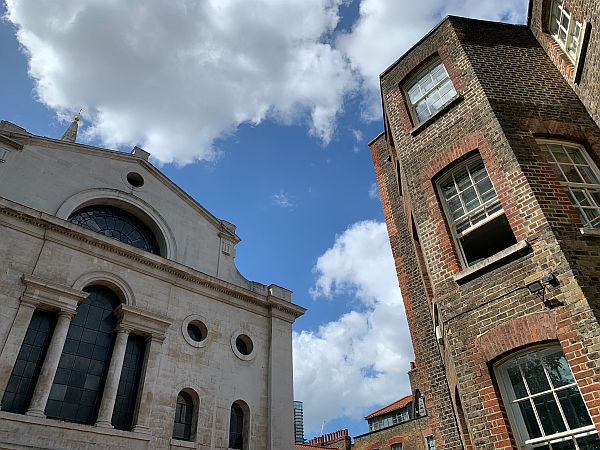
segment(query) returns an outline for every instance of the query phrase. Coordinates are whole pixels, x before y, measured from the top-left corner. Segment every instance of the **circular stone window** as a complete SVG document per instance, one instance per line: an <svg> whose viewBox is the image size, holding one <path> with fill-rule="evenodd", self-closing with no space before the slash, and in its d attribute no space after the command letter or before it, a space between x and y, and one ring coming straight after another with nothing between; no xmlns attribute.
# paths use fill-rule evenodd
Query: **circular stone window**
<svg viewBox="0 0 600 450"><path fill-rule="evenodd" d="M182 334L187 343L195 347L202 347L206 345L208 334L208 330L203 318L197 315L190 315L182 322Z"/></svg>
<svg viewBox="0 0 600 450"><path fill-rule="evenodd" d="M254 355L254 348L253 343L249 336L239 331L233 335L231 340L232 348L234 352L239 359L245 360L249 360L253 359Z"/></svg>
<svg viewBox="0 0 600 450"><path fill-rule="evenodd" d="M138 173L134 172L129 172L126 177L127 180L130 185L134 187L139 188L143 186L144 184L144 180L142 176Z"/></svg>

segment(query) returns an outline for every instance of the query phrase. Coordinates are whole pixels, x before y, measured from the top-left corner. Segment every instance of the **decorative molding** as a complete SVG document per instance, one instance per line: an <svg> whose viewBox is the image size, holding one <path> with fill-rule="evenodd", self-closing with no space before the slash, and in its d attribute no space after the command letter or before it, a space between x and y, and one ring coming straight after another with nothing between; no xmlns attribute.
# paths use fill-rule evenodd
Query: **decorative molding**
<svg viewBox="0 0 600 450"><path fill-rule="evenodd" d="M90 294L67 286L55 284L34 276L22 275L22 281L25 286L25 290L21 297L21 301L27 304L39 306L49 309L70 314L75 314L78 305Z"/></svg>
<svg viewBox="0 0 600 450"><path fill-rule="evenodd" d="M87 272L79 277L73 284L73 289L82 290L86 287L92 284L108 285L120 298L122 302L130 306L134 306L136 305L134 293L128 283L120 277L110 272L104 271L94 271L92 272Z"/></svg>
<svg viewBox="0 0 600 450"><path fill-rule="evenodd" d="M211 332L207 325L207 321L205 317L201 315L197 314L193 314L186 317L182 322L181 328L181 332L186 342L190 345L197 348L201 348L206 346L208 342ZM190 323L196 321L201 322L206 328L207 333L205 337L202 341L196 341L192 339L188 333L187 328Z"/></svg>
<svg viewBox="0 0 600 450"><path fill-rule="evenodd" d="M116 308L115 313L120 322L119 326L126 330L139 333L162 341L166 336L167 330L172 323L171 319L165 316L161 315L137 308L121 304Z"/></svg>
<svg viewBox="0 0 600 450"><path fill-rule="evenodd" d="M254 342L251 337L250 333L247 331L242 329L238 329L232 334L230 339L231 347L235 355L240 359L244 361L250 361L254 359L256 355L256 346ZM252 346L252 350L248 355L244 355L238 351L236 344L236 339L241 335L245 335L250 339Z"/></svg>
<svg viewBox="0 0 600 450"><path fill-rule="evenodd" d="M113 239L71 224L65 221L41 212L20 205L0 197L0 215L4 215L36 227L56 233L57 237L62 236L82 242L92 247L103 250L137 263L155 272L146 272L152 276L160 278L159 272L177 277L196 286L208 289L217 294L222 294L228 298L214 297L214 299L240 307L244 307L232 299L265 308L265 316L271 305L268 294L263 295L203 273L173 261L140 250ZM306 310L292 303L277 302L276 309L285 311L295 317L301 316ZM54 239L64 245L69 245L68 240L60 240L55 237ZM73 247L81 251L94 254L79 247ZM51 234L46 234L46 239L53 240ZM206 296L207 294L191 289ZM139 271L143 273L143 269L135 268Z"/></svg>

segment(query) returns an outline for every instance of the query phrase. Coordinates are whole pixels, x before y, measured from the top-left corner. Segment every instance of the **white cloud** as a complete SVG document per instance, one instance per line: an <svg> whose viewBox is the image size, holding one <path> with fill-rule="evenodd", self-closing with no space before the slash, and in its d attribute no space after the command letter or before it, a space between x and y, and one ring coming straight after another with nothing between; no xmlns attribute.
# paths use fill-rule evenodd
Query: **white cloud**
<svg viewBox="0 0 600 450"><path fill-rule="evenodd" d="M454 15L516 23L525 21L527 0L423 0L409 3L405 0L361 0L359 18L349 33L338 36L337 46L351 60L352 66L362 75L366 109L363 114L368 118L380 118L381 102L379 95L379 75L430 30L438 22L447 15Z"/></svg>
<svg viewBox="0 0 600 450"><path fill-rule="evenodd" d="M385 224L372 221L362 221L354 224L337 237L333 246L318 258L315 268L317 279L310 295L338 301L344 296L350 296L359 301L357 307L334 321L321 325L317 331L293 333L295 398L304 402L306 434L319 432L322 422L345 416L359 419L375 405L390 402L409 392L407 372L413 354L403 305L395 271Z"/></svg>
<svg viewBox="0 0 600 450"><path fill-rule="evenodd" d="M214 140L234 132L241 123L257 124L270 118L286 123L306 123L310 134L327 144L336 132L336 119L343 110L345 98L356 93L359 85L365 102L363 114L367 119L380 118L378 75L447 13L495 20L524 21L527 0L425 0L407 5L407 0L360 0L360 16L349 32L341 34L337 31L340 5L351 0L181 0L170 2L151 0L140 2L133 0L5 0L8 20L17 26L17 37L28 57L30 77L34 78L38 99L63 118L84 106L88 127L82 138L97 138L110 147L141 145L162 162L176 161L181 164L215 157Z"/></svg>
<svg viewBox="0 0 600 450"><path fill-rule="evenodd" d="M369 198L374 199L378 199L379 197L378 187L376 183L374 181L371 185L369 190L368 193Z"/></svg>
<svg viewBox="0 0 600 450"><path fill-rule="evenodd" d="M292 209L296 206L293 202L290 194L284 191L285 190L280 190L280 192L272 196L272 199L275 204L280 207L288 209Z"/></svg>
<svg viewBox="0 0 600 450"><path fill-rule="evenodd" d="M64 0L6 0L7 18L18 27L17 36L29 58L29 74L34 79L39 100L59 113L73 112L84 106L91 127L87 131L87 138L95 137L110 146L139 144L163 162L187 163L198 158L214 158L213 140L232 132L241 123L258 123L270 117L287 123L305 121L311 134L327 143L334 133L336 116L341 110L344 96L355 89L355 79L343 54L326 42L337 25L340 0L210 0L148 1Z"/></svg>

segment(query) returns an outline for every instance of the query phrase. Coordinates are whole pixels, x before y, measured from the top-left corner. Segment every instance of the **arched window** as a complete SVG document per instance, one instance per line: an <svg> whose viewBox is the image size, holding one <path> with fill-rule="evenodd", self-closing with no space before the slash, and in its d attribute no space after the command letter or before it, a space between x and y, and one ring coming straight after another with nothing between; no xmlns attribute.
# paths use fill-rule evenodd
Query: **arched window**
<svg viewBox="0 0 600 450"><path fill-rule="evenodd" d="M237 402L232 404L231 411L230 420L229 443L229 449L244 450L244 425L245 418L244 412L241 406Z"/></svg>
<svg viewBox="0 0 600 450"><path fill-rule="evenodd" d="M175 439L190 441L192 440L192 429L194 410L194 402L191 395L185 391L181 391L177 397L173 433L172 437Z"/></svg>
<svg viewBox="0 0 600 450"><path fill-rule="evenodd" d="M495 369L504 403L508 413L511 425L520 444L528 448L545 449L591 449L600 447L600 440L567 361L560 347L550 347L529 351L510 358L496 365Z"/></svg>
<svg viewBox="0 0 600 450"><path fill-rule="evenodd" d="M148 226L139 219L130 213L113 206L107 205L92 205L80 209L71 214L68 221L85 228L115 239L132 246L155 254L160 255L160 248L156 238Z"/></svg>
<svg viewBox="0 0 600 450"><path fill-rule="evenodd" d="M49 417L74 422L93 424L97 416L114 343L117 320L113 312L120 302L116 294L105 286L90 286L83 289L90 294L78 307L76 316L72 319L47 404L45 413Z"/></svg>

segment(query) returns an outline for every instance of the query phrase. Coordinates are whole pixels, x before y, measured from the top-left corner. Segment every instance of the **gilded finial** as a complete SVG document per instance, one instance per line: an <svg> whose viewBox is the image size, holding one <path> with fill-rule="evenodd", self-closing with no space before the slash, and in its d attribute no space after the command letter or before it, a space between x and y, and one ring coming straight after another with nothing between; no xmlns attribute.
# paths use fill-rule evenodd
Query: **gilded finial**
<svg viewBox="0 0 600 450"><path fill-rule="evenodd" d="M80 108L79 112L78 112L74 118L74 121L79 122L80 120L81 114L83 110L83 108Z"/></svg>

